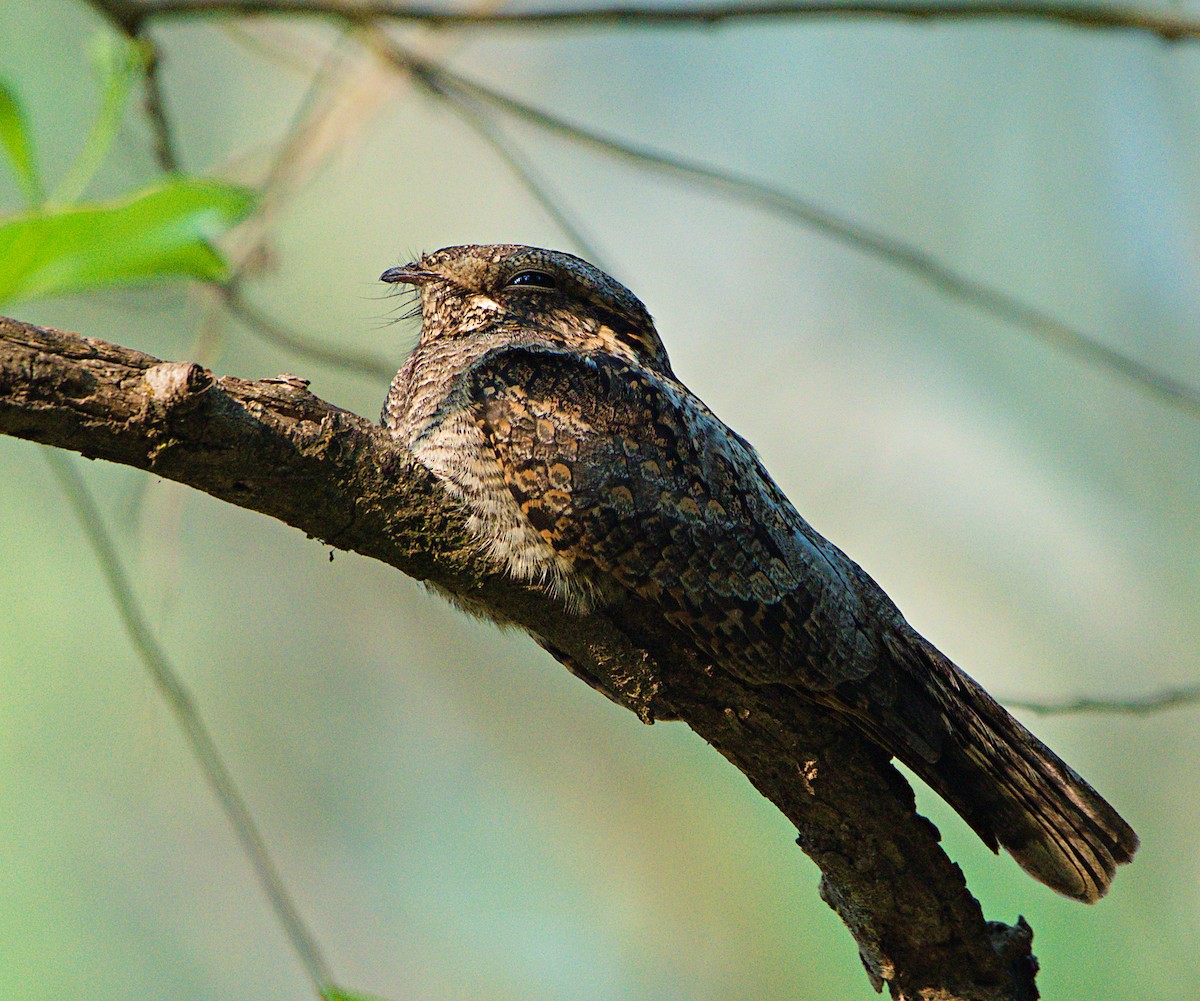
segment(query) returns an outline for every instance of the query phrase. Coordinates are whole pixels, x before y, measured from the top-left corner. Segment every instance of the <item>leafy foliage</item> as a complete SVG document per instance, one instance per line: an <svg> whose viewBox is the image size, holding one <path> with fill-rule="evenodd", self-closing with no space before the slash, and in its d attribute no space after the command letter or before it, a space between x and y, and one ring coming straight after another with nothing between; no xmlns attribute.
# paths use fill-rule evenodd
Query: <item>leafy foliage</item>
<svg viewBox="0 0 1200 1001"><path fill-rule="evenodd" d="M206 280L220 280L226 272L226 262L207 241L245 216L253 204L253 195L244 189L211 181L177 178L121 201L32 210L0 225L0 302L66 293L178 274Z"/></svg>
<svg viewBox="0 0 1200 1001"><path fill-rule="evenodd" d="M99 202L81 200L119 130L130 91L146 67L146 55L137 43L105 33L91 46L101 91L100 109L77 158L48 199L26 114L15 89L0 79L0 141L28 208L0 222L0 304L22 299L65 294L159 278L182 276L217 282L227 274L226 260L210 241L245 217L254 208L254 194L250 190L221 182L179 175L114 200Z"/></svg>

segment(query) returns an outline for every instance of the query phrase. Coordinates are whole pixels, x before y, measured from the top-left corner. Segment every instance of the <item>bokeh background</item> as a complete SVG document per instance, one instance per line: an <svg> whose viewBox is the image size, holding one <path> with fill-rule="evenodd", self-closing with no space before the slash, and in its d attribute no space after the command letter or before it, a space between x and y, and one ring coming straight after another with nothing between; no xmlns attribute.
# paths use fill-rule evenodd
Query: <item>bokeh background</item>
<svg viewBox="0 0 1200 1001"><path fill-rule="evenodd" d="M719 756L678 723L645 727L574 679L526 639L470 620L395 571L308 540L284 526L133 471L79 460L156 632L195 697L342 986L392 999L872 998L851 938L816 894L818 872L796 847L788 824ZM752 443L803 514L878 578L917 627L1001 697L1137 697L1200 679L1200 419L828 237L504 119L507 140L537 168L608 268L647 301L682 378ZM760 178L886 232L1040 307L1167 374L1200 386L1200 45L1029 24L771 22L708 29L396 32L461 72L599 130ZM6 999L284 999L312 994L221 813L130 645L80 527L36 445L0 437L0 988ZM289 160L294 179L275 203L245 297L296 333L399 363L417 336L375 280L382 269L448 243L504 241L577 248L487 143L442 104L368 58L330 22L192 19L156 26L167 104L186 169L258 183L303 109L338 102ZM1144 838L1140 856L1094 909L1060 899L990 853L925 789L918 794L991 918L1032 923L1045 998L1193 998L1200 973L1200 707L1151 714L1022 717L1119 806ZM176 283L19 304L14 315L250 378L297 372L322 396L361 414L376 415L387 383L288 353L222 312L208 289ZM22 89L46 172L62 171L82 143L98 100L86 49L104 22L83 2L1 0L0 67ZM135 104L93 191L117 195L155 178L148 128ZM336 68L315 99L309 85L319 65ZM1 176L0 200L15 209L16 188Z"/></svg>

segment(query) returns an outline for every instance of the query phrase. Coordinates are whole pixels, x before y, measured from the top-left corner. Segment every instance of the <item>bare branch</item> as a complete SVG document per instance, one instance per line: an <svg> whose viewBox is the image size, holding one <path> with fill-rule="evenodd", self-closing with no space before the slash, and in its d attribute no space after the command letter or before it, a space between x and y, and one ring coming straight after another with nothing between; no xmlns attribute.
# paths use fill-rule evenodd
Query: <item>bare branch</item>
<svg viewBox="0 0 1200 1001"><path fill-rule="evenodd" d="M181 167L174 141L172 128L167 110L161 81L159 49L150 38L140 37L139 41L145 46L148 56L143 82L143 105L152 135L153 154L160 169L168 173L178 171Z"/></svg>
<svg viewBox="0 0 1200 1001"><path fill-rule="evenodd" d="M384 561L469 605L523 627L580 667L607 696L646 719L681 719L737 766L798 828L798 842L823 871L822 894L854 934L869 975L877 987L887 983L894 997L1014 1001L1036 997L1029 928L986 923L959 870L940 849L936 829L916 813L911 790L874 745L784 688L748 685L720 670L700 670L654 610L633 601L583 615L570 612L550 592L503 576L471 540L464 516L436 481L381 427L319 400L294 378L251 382L214 375L194 363L168 363L113 344L0 319L0 431L143 469L283 521L327 543Z"/></svg>
<svg viewBox="0 0 1200 1001"><path fill-rule="evenodd" d="M814 229L857 250L907 272L942 293L1001 320L1058 349L1105 369L1166 403L1200 417L1200 389L1166 375L1122 353L1011 294L952 269L919 248L849 220L821 206L754 179L690 159L660 152L600 133L509 96L417 56L389 40L387 48L395 62L426 81L426 87L482 102L596 151L648 168L674 175L797 224Z"/></svg>
<svg viewBox="0 0 1200 1001"><path fill-rule="evenodd" d="M390 379L396 367L389 364L379 357L346 349L331 343L324 343L289 330L247 300L242 293L240 284L214 286L227 311L245 324L263 340L304 359L371 379Z"/></svg>
<svg viewBox="0 0 1200 1001"><path fill-rule="evenodd" d="M227 280L211 284L224 308L264 341L304 359L371 379L390 378L394 367L373 356L315 340L288 329L248 301L242 291L244 273L248 262L262 255L268 229L280 205L300 183L295 179L301 160L309 174L314 168L314 155L304 148L311 133L319 128L321 121L332 116L337 109L316 109L319 94L329 86L341 61L340 39L317 70L259 189L259 200L251 219L244 221L241 228L252 233ZM174 144L160 78L157 45L146 36L141 19L127 11L124 4L97 0L88 0L130 38L149 48L150 56L144 81L146 113L152 130L154 154L162 170L173 173L182 169ZM321 147L327 152L332 146L326 141Z"/></svg>
<svg viewBox="0 0 1200 1001"><path fill-rule="evenodd" d="M93 0L117 18L133 25L149 19L221 13L242 15L323 16L359 23L385 20L440 28L595 29L668 28L712 28L723 24L823 19L864 20L956 21L1020 20L1049 23L1078 29L1138 31L1169 41L1200 39L1200 20L1173 12L1161 13L1140 8L1090 3L1055 3L1024 0L961 0L951 3L922 0L806 0L786 2L719 2L683 5L648 4L644 5L600 4L576 8L520 11L474 11L384 0Z"/></svg>
<svg viewBox="0 0 1200 1001"><path fill-rule="evenodd" d="M577 252L602 270L609 270L591 238L585 235L581 224L566 211L537 168L503 133L492 118L483 112L475 102L458 92L451 92L438 88L434 79L424 74L409 73L410 77L435 99L443 102L474 132L489 146L556 224ZM374 37L377 43L382 40L385 55L389 46L385 36L378 34Z"/></svg>
<svg viewBox="0 0 1200 1001"><path fill-rule="evenodd" d="M427 91L444 97L509 164L575 243L586 242L581 231L549 197L544 181L524 162L515 146L479 115L476 105L486 104L605 154L677 176L797 224L812 228L861 252L907 272L942 293L1001 320L1062 351L1106 370L1163 402L1200 417L1200 388L1165 374L1007 292L951 268L915 246L855 222L783 190L734 172L623 141L574 123L454 73L436 63L420 58L375 31L370 37L373 47L424 85ZM90 0L125 30L136 33L148 17L162 15L192 15L205 12L300 14L320 11L352 24L368 23L385 17L423 19L413 12L418 8L339 2L303 3L298 0L282 0L276 5L243 4L233 0ZM303 349L306 339L265 323L261 314L247 320L255 331L324 363L363 371L362 358L337 359L338 348ZM577 17L579 10L541 15L470 13L444 15L490 25L493 19Z"/></svg>
<svg viewBox="0 0 1200 1001"><path fill-rule="evenodd" d="M48 449L45 455L96 555L102 573L134 649L180 727L196 761L226 815L285 934L304 967L317 995L334 982L329 966L273 862L264 840L192 697L147 622L129 582L119 555L84 481L68 455Z"/></svg>
<svg viewBox="0 0 1200 1001"><path fill-rule="evenodd" d="M1171 689L1139 698L1121 699L1101 699L1089 697L1057 701L1007 698L1000 701L1012 708L1025 710L1042 715L1058 715L1092 713L1147 715L1173 708L1200 703L1200 684Z"/></svg>

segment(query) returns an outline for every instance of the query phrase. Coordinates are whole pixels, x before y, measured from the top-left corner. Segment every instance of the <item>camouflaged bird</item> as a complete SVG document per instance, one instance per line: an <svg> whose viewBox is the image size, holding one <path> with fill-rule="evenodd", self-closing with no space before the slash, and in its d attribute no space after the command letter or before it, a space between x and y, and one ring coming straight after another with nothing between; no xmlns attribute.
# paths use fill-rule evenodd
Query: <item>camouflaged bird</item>
<svg viewBox="0 0 1200 1001"><path fill-rule="evenodd" d="M1088 784L907 623L893 603L862 569L807 524L773 481L751 447L676 379L650 315L633 292L573 255L517 245L447 247L384 273L381 280L418 287L422 320L420 342L392 382L383 422L439 478L468 513L470 529L493 561L517 579L545 586L576 614L634 597L655 607L697 658L757 685L782 685L829 708L915 772L955 808L993 851L1001 844L1036 878L1067 896L1094 903L1108 890L1116 865L1130 861L1139 841L1131 828Z"/></svg>

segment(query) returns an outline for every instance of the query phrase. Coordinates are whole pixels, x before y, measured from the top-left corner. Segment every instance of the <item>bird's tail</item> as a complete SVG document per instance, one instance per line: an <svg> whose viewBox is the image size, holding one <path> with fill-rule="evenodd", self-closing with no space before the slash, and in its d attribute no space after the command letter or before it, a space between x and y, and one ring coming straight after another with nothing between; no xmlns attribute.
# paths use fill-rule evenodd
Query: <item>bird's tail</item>
<svg viewBox="0 0 1200 1001"><path fill-rule="evenodd" d="M1136 834L1111 805L1080 776L932 645L913 632L903 658L921 658L950 731L935 762L919 758L904 762L954 807L993 850L1001 844L1030 875L1062 894L1092 904L1108 891L1117 865L1130 862L1140 842Z"/></svg>

